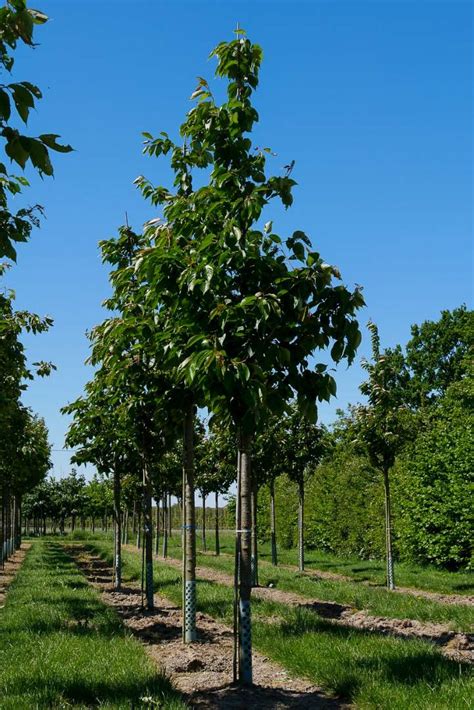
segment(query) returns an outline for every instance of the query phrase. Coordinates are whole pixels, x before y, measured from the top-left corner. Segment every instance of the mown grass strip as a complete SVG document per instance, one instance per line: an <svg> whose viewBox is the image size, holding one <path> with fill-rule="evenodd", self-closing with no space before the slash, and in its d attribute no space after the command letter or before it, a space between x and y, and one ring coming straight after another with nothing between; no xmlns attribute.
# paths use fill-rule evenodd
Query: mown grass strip
<svg viewBox="0 0 474 710"><path fill-rule="evenodd" d="M186 706L168 680L156 670L140 643L128 634L114 610L104 605L60 544L42 539L34 543L8 593L4 609L0 610L0 707L4 710L16 710L52 708L146 708L158 707L173 710L183 710ZM143 698L152 698L154 703L148 702Z"/></svg>
<svg viewBox="0 0 474 710"><path fill-rule="evenodd" d="M424 622L444 623L449 624L453 631L472 631L474 623L474 607L466 605L451 605L407 594L389 592L383 588L376 588L347 581L331 580L314 577L279 567L273 567L269 565L259 565L259 582L264 587L271 583L279 589L296 593L309 599L315 599L349 605L359 610L367 610L371 615L402 619L412 619ZM233 575L233 559L227 556L218 557L197 553L198 565ZM180 560L181 550L175 540L169 547L169 556Z"/></svg>
<svg viewBox="0 0 474 710"><path fill-rule="evenodd" d="M474 595L474 574L468 571L452 572L441 570L428 566L422 566L398 561L395 566L396 581L399 586L443 594ZM351 578L358 582L370 582L374 584L385 585L385 565L383 560L362 560L356 557L342 558L332 554L317 550L307 549L305 556L305 565L308 570L318 570L342 574ZM288 549L280 548L278 552L279 564L297 566L298 562L298 554L295 548ZM233 533L224 532L220 535L221 551L226 554L232 554L235 546L235 538ZM261 561L270 563L271 559L270 543L259 543L259 553ZM211 531L208 535L207 547L211 552L214 548L214 535ZM179 535L173 535L170 541L170 549L176 547L179 540Z"/></svg>
<svg viewBox="0 0 474 710"><path fill-rule="evenodd" d="M288 608L280 604L255 598L253 602L255 646L261 651L297 675L302 676L362 708L400 710L438 710L471 708L474 695L474 675L472 669L444 658L436 647L424 641L399 639L381 636L373 633L336 627L305 609ZM232 613L232 591L227 587L210 582L200 581L198 588L198 609L230 625ZM180 606L181 600L180 574L160 560L155 566L157 591ZM125 551L124 556L124 571L127 578L138 580L140 576L140 553ZM97 540L86 543L87 548L112 563L112 546L107 540Z"/></svg>

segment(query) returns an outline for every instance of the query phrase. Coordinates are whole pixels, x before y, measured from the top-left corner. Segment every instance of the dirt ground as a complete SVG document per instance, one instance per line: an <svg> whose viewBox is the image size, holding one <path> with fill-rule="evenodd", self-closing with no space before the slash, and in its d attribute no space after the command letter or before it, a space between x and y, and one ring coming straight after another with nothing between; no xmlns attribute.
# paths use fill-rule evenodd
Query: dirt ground
<svg viewBox="0 0 474 710"><path fill-rule="evenodd" d="M22 564L26 554L32 545L28 543L23 543L20 548L6 561L3 567L0 566L0 609L4 606L5 599L9 585L10 585Z"/></svg>
<svg viewBox="0 0 474 710"><path fill-rule="evenodd" d="M274 601L287 605L297 606L313 610L330 622L338 625L371 631L378 633L408 638L420 638L434 643L439 646L442 654L454 660L474 663L474 634L457 633L452 631L448 624L427 623L409 619L401 619L373 616L362 610L356 610L348 605L308 598L295 593L267 587L259 587L252 590L252 594L257 597ZM219 571L207 567L197 566L196 573L199 578L219 583L228 586L232 586L233 580L231 576ZM179 561L169 558L165 562L179 570L182 566Z"/></svg>
<svg viewBox="0 0 474 710"><path fill-rule="evenodd" d="M292 677L280 666L258 652L253 653L254 687L242 690L232 684L232 666L233 646L232 631L228 627L201 613L197 613L199 642L191 645L183 645L181 634L181 610L163 597L155 595L155 612L142 610L140 590L136 585L126 584L119 593L112 589L112 570L101 558L91 555L78 545L67 548L91 584L100 590L105 603L114 606L128 628L144 643L148 654L171 678L176 687L184 694L191 707L200 709L238 710L254 706L257 710L314 709L340 709L351 707L329 697L320 689L303 679Z"/></svg>

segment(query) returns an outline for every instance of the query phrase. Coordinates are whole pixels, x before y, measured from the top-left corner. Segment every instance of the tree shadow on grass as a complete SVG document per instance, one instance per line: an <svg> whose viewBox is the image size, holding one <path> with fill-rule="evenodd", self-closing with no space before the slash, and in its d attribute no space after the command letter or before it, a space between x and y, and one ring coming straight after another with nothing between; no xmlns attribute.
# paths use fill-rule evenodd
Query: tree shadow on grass
<svg viewBox="0 0 474 710"><path fill-rule="evenodd" d="M84 679L69 679L49 677L43 678L36 676L28 680L24 678L8 686L9 695L17 696L20 702L24 702L25 692L31 695L35 702L34 707L55 708L63 707L66 703L85 705L89 708L100 707L106 703L115 706L135 708L152 707L167 707L166 698L175 700L181 696L173 689L169 680L163 676L157 674L155 678L145 682L131 680L123 681L109 681L97 682ZM156 702L149 705L141 700L151 696ZM17 704L19 708L29 706Z"/></svg>
<svg viewBox="0 0 474 710"><path fill-rule="evenodd" d="M468 664L450 660L442 656L433 645L423 648L424 642L418 639L391 639L392 643L383 645L382 639L378 639L380 646L376 654L373 645L364 650L363 639L374 639L374 632L366 630L336 626L318 617L311 618L306 614L296 612L291 620L284 621L279 627L279 633L285 638L296 639L312 633L327 636L329 645L337 643L340 650L340 644L346 642L351 645L352 649L348 648L346 673L342 675L341 680L336 689L338 694L352 701L360 684L357 678L360 672L371 675L378 673L383 680L407 686L413 686L420 684L437 687L447 681L458 680L462 672L469 676L472 672L472 667ZM357 648L357 655L350 651ZM357 639L363 642L357 645Z"/></svg>

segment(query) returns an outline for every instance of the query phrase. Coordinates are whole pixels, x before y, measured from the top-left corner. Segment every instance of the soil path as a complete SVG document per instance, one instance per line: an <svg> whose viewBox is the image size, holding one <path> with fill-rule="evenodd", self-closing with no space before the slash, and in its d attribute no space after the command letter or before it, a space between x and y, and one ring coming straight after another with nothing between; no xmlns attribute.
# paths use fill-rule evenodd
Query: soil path
<svg viewBox="0 0 474 710"><path fill-rule="evenodd" d="M74 559L90 583L100 590L103 601L116 609L126 626L144 643L148 654L158 666L170 676L174 684L184 695L192 708L211 710L243 710L252 706L261 710L311 709L318 710L336 710L347 709L351 706L324 695L323 691L303 679L291 677L286 670L258 652L253 653L254 681L257 685L249 689L242 689L232 685L232 657L233 645L232 632L228 627L201 613L197 613L199 643L183 646L181 634L181 609L163 597L155 595L155 612L148 612L142 608L140 590L137 585L127 583L119 593L112 588L112 568L99 557L88 552L80 545L69 545L65 549Z"/></svg>
<svg viewBox="0 0 474 710"><path fill-rule="evenodd" d="M470 595L452 594L433 592L410 587L405 587L397 586L394 592L397 593L408 594L441 603L474 606L474 595ZM305 568L304 572L300 572L297 566L281 564L276 567L271 568L278 570L278 568L301 574L305 574L329 580L357 583L367 586L379 588L385 586L369 580L362 580L340 573L332 572L315 568ZM267 560L260 559L258 563L270 567L271 563ZM215 553L199 551L203 555L214 556ZM221 552L221 556L232 558L231 554Z"/></svg>
<svg viewBox="0 0 474 710"><path fill-rule="evenodd" d="M350 627L406 638L420 638L434 643L439 646L442 654L454 660L474 663L474 634L458 633L452 631L448 624L427 623L409 619L401 619L373 616L362 610L356 610L348 605L308 598L295 593L268 587L259 587L252 590L254 596L288 605L297 606L313 610L331 623L346 627ZM197 577L228 586L233 586L233 578L227 574L207 567L197 566L196 571ZM181 564L178 560L167 558L165 563L177 569L181 569Z"/></svg>
<svg viewBox="0 0 474 710"><path fill-rule="evenodd" d="M8 588L16 575L23 562L27 552L31 548L31 543L23 543L19 549L6 561L3 567L0 567L0 609L3 608Z"/></svg>

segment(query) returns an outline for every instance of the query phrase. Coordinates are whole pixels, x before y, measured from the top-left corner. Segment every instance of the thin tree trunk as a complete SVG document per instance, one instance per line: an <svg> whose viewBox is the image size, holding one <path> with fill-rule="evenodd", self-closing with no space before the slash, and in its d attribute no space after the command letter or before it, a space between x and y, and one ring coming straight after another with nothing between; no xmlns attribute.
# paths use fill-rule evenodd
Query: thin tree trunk
<svg viewBox="0 0 474 710"><path fill-rule="evenodd" d="M160 528L160 501L159 497L155 497L156 508L155 523L155 556L159 555L159 540L160 534L159 536Z"/></svg>
<svg viewBox="0 0 474 710"><path fill-rule="evenodd" d="M240 440L240 514L241 536L239 594L239 627L240 631L239 646L239 683L246 685L252 684L252 649L251 626L251 598L252 578L251 559L252 493L250 447L251 443L251 437L241 433Z"/></svg>
<svg viewBox="0 0 474 710"><path fill-rule="evenodd" d="M168 503L168 499L167 494L164 494L163 499L163 536L162 555L166 560L168 553L168 518L170 514Z"/></svg>
<svg viewBox="0 0 474 710"><path fill-rule="evenodd" d="M251 531L251 549L252 585L254 587L259 587L258 564L258 528L257 515L258 493L258 489L256 484L252 484L251 509L252 522Z"/></svg>
<svg viewBox="0 0 474 710"><path fill-rule="evenodd" d="M122 576L122 569L121 546L122 542L121 511L121 483L120 474L116 469L113 474L114 513L115 526L114 530L115 538L115 548L114 571L115 576L114 581L114 587L117 591L121 588Z"/></svg>
<svg viewBox="0 0 474 710"><path fill-rule="evenodd" d="M152 486L147 464L145 460L143 468L143 482L144 504L143 516L144 538L143 542L145 555L145 580L146 606L149 611L154 609L153 569L153 534L152 511Z"/></svg>
<svg viewBox="0 0 474 710"><path fill-rule="evenodd" d="M276 525L275 502L275 482L273 478L270 483L270 510L271 518L270 522L271 532L271 557L272 565L277 566L278 564L277 550L276 531Z"/></svg>
<svg viewBox="0 0 474 710"><path fill-rule="evenodd" d="M196 585L195 576L196 554L195 525L194 484L194 407L191 403L185 412L184 427L183 495L184 511L183 529L184 533L183 558L184 601L183 628L183 639L185 643L190 643L195 641L197 637L196 626Z"/></svg>
<svg viewBox="0 0 474 710"><path fill-rule="evenodd" d="M136 534L136 545L139 550L141 546L141 510L139 510L138 515L137 527Z"/></svg>
<svg viewBox="0 0 474 710"><path fill-rule="evenodd" d="M390 591L395 589L394 567L392 545L392 529L391 510L390 489L389 472L388 468L384 468L383 472L384 480L385 506L385 517L386 539L386 579L387 587Z"/></svg>
<svg viewBox="0 0 474 710"><path fill-rule="evenodd" d="M219 495L217 491L215 493L215 555L218 556L220 555L220 549L219 528L219 514L218 499Z"/></svg>
<svg viewBox="0 0 474 710"><path fill-rule="evenodd" d="M11 534L12 542L12 552L17 549L17 500L15 494L12 498L12 530Z"/></svg>
<svg viewBox="0 0 474 710"><path fill-rule="evenodd" d="M172 498L171 493L169 493L168 498L167 514L168 528L168 537L171 538L172 536Z"/></svg>
<svg viewBox="0 0 474 710"><path fill-rule="evenodd" d="M299 498L298 521L298 563L299 571L304 571L304 566L305 562L304 557L304 488L304 482L305 481L301 480L298 485L299 491Z"/></svg>
<svg viewBox="0 0 474 710"><path fill-rule="evenodd" d="M203 504L202 513L203 518L202 521L202 551L205 552L207 551L206 534L206 496L203 492L202 495L202 500Z"/></svg>

